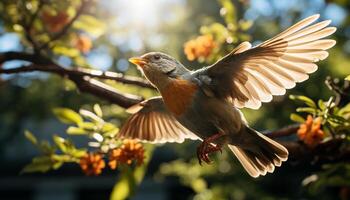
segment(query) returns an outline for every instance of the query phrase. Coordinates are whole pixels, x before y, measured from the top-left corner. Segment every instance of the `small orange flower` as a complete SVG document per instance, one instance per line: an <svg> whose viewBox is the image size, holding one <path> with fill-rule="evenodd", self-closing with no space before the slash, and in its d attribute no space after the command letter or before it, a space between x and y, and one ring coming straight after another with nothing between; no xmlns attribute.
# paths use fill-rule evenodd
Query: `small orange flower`
<svg viewBox="0 0 350 200"><path fill-rule="evenodd" d="M319 117L315 119L310 115L308 115L305 123L300 125L299 130L298 128L297 134L300 140L301 140L308 146L312 148L316 146L322 141L324 137L324 133L322 129L321 128L321 124L322 118Z"/></svg>
<svg viewBox="0 0 350 200"><path fill-rule="evenodd" d="M184 44L184 52L186 55L188 60L192 60L191 61L197 58L203 57L205 58L209 57L212 52L212 51L216 46L216 44L214 40L212 35L204 35L200 36L195 39L189 41Z"/></svg>
<svg viewBox="0 0 350 200"><path fill-rule="evenodd" d="M42 15L43 21L47 27L50 32L57 32L61 30L65 25L69 23L69 17L67 13L65 12L59 12L56 14L55 15L47 11L44 11Z"/></svg>
<svg viewBox="0 0 350 200"><path fill-rule="evenodd" d="M84 53L87 53L91 50L92 46L92 42L90 38L86 36L82 35L79 35L76 40L75 43L75 47L79 50Z"/></svg>
<svg viewBox="0 0 350 200"><path fill-rule="evenodd" d="M144 149L141 143L139 143L134 140L131 140L127 139L123 141L123 145L120 147L112 150L109 155L109 165L111 169L116 169L119 163L120 164L126 164L130 165L135 161L137 165L141 165L143 163L144 159Z"/></svg>
<svg viewBox="0 0 350 200"><path fill-rule="evenodd" d="M105 162L103 159L101 154L95 153L88 153L80 159L80 166L84 173L89 176L92 175L97 175L101 174L103 168L105 168Z"/></svg>

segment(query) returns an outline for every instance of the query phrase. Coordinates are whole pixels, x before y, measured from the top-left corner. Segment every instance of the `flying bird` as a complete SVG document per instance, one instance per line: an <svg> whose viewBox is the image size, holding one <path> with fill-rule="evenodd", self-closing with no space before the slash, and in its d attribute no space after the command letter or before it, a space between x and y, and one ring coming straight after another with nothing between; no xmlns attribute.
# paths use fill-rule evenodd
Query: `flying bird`
<svg viewBox="0 0 350 200"><path fill-rule="evenodd" d="M186 139L199 140L203 142L197 147L197 156L200 162L210 163L209 154L220 150L226 145L238 159L250 176L256 177L270 173L284 161L288 159L288 150L282 145L250 127L239 109L244 108L258 109L262 102L271 102L273 95L284 95L287 89L293 88L298 83L308 79L308 74L315 72L317 68L316 62L325 59L328 55L327 50L335 45L337 41L330 39L323 39L336 31L336 27L328 27L330 20L314 23L319 17L318 13L301 21L274 37L254 47L248 42L243 42L228 54L210 66L192 72L171 56L158 52L151 52L138 57L129 58L129 61L137 65L149 82L155 86L161 95L144 101L126 110L132 114L120 130L119 137L137 139L141 141L156 143L175 142L181 143Z"/></svg>

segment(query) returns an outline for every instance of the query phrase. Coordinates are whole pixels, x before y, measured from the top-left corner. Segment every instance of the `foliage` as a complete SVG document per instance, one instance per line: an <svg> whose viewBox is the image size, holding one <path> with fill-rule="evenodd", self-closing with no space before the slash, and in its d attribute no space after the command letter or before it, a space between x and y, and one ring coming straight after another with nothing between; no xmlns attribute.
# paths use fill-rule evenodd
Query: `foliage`
<svg viewBox="0 0 350 200"><path fill-rule="evenodd" d="M350 75L346 77L345 80L350 81Z"/></svg>
<svg viewBox="0 0 350 200"><path fill-rule="evenodd" d="M196 59L200 62L208 62L206 63L214 62L230 51L236 45L243 41L248 41L252 38L246 32L252 25L252 21L241 19L239 20L237 16L238 13L234 4L229 0L218 0L219 4L223 7L220 10L220 14L224 20L224 23L214 22L210 24L200 27L200 32L201 36L189 41L184 44L184 52L189 60L194 60Z"/></svg>
<svg viewBox="0 0 350 200"><path fill-rule="evenodd" d="M33 158L31 163L24 167L21 173L38 172L46 172L50 170L55 170L61 167L63 163L78 162L80 158L86 154L86 149L80 149L76 148L72 141L63 138L56 135L53 135L54 144L52 146L48 141L44 140L39 142L35 136L31 132L27 131L25 133L26 138L34 144L40 152L41 155Z"/></svg>
<svg viewBox="0 0 350 200"><path fill-rule="evenodd" d="M243 171L239 169L239 162L233 162L232 156L232 152L224 151L220 156L215 157L213 164L200 166L196 158L188 160L180 159L167 163L161 165L159 172L156 177L161 180L165 178L165 177L174 176L178 177L180 183L192 189L195 194L193 199L207 200L242 199L258 199L267 198L270 196L258 186L260 184L249 184L252 180L247 179L248 175Z"/></svg>
<svg viewBox="0 0 350 200"><path fill-rule="evenodd" d="M341 189L346 188L350 186L349 177L350 179L350 165L347 163L337 163L335 164L325 164L322 166L322 170L318 172L315 174L311 175L303 180L303 186L307 186L310 193L315 196L321 191L324 190L328 187L340 187Z"/></svg>
<svg viewBox="0 0 350 200"><path fill-rule="evenodd" d="M317 103L305 96L297 96L291 95L290 99L303 102L306 106L297 108L296 111L300 113L304 113L308 114L308 118L306 122L303 117L295 113L291 114L291 119L296 122L301 123L306 123L300 126L298 133L299 138L305 142L310 148L314 148L320 143L338 139L342 140L339 146L340 154L349 150L350 148L350 105L349 101L345 106L339 106L334 101L335 97L333 96L326 102L320 99ZM331 162L322 165L322 169L307 177L303 181L303 185L308 187L310 194L316 196L321 191L329 187L339 187L342 189L346 189L349 185L350 187L349 176L350 163L344 162L335 163ZM299 132L306 124L314 123L317 119L319 121L318 130L320 128L326 132L326 136L320 140L315 137L309 139L313 141L308 141L301 137L300 136ZM312 119L316 117L316 120ZM311 133L311 129L309 129L310 133ZM347 194L346 196L343 198L347 198ZM311 120L311 122L307 121Z"/></svg>
<svg viewBox="0 0 350 200"><path fill-rule="evenodd" d="M127 150L124 146L127 145L140 145L136 151L141 151L141 158L133 158L127 162L122 162L131 166L133 160L137 159L137 164L141 165L143 161L143 149L142 145L131 140L124 140L124 142L116 137L119 129L113 124L102 120L103 114L101 107L96 103L93 107L94 113L88 110L82 109L78 113L68 108L55 108L53 111L57 118L63 123L73 125L68 127L66 131L68 135L82 136L90 138L89 147L95 149L94 151L100 154L105 154L114 150L118 150L122 153ZM77 162L87 154L87 150L77 149L70 140L55 136L53 138L55 145L51 146L47 141L38 142L34 135L27 131L26 130L25 135L29 141L30 141L40 149L41 153L54 159L60 156L59 154L55 154L56 150L58 149L66 159L63 162ZM129 157L134 155L125 155L122 159L129 159ZM111 159L111 161L116 159L120 161L121 157ZM53 169L56 169L61 166L62 163ZM49 166L47 169L51 169ZM43 171L42 169L37 171Z"/></svg>
<svg viewBox="0 0 350 200"><path fill-rule="evenodd" d="M299 96L289 95L292 100L302 101L307 107L300 107L296 109L297 112L310 114L313 118L317 118L321 119L322 129L324 129L328 136L329 137L344 138L348 138L350 131L349 132L350 124L350 103L342 107L337 106L334 102L334 97L332 97L326 102L320 99L317 104L311 99L305 96ZM291 115L291 120L300 123L304 123L305 121L303 117L297 114L293 113Z"/></svg>
<svg viewBox="0 0 350 200"><path fill-rule="evenodd" d="M65 132L70 136L75 136L86 137L90 140L88 144L89 149L83 148L77 148L69 138L66 139L53 134L53 146L47 140L39 141L31 132L27 131L25 133L26 138L35 146L39 149L40 155L33 158L32 162L23 168L22 173L42 172L46 172L50 170L56 170L66 163L74 163L79 164L83 172L87 175L97 175L101 174L106 165L104 160L108 160L108 164L112 170L119 168L121 173L120 179L115 186L115 190L112 194L111 199L125 199L134 193L135 188L142 180L145 174L147 168L147 164L152 156L153 147L148 146L145 150L142 144L132 140L125 140L117 139L118 129L116 126L103 120L103 112L99 104L95 104L92 112L88 110L82 109L78 113L68 108L55 108L53 112L59 120L63 123L70 125Z"/></svg>

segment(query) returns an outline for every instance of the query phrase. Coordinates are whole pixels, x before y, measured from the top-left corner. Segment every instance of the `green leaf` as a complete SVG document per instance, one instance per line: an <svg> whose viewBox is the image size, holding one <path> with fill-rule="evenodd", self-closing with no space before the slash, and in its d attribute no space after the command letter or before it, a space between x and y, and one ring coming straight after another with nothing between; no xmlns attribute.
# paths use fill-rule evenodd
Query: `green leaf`
<svg viewBox="0 0 350 200"><path fill-rule="evenodd" d="M339 115L344 115L350 113L350 103L349 103L343 107L338 111Z"/></svg>
<svg viewBox="0 0 350 200"><path fill-rule="evenodd" d="M52 169L56 170L61 167L64 163L65 162L56 162L52 165Z"/></svg>
<svg viewBox="0 0 350 200"><path fill-rule="evenodd" d="M40 151L45 154L51 154L55 152L56 148L52 146L51 146L49 142L45 140L44 140L40 142L39 147Z"/></svg>
<svg viewBox="0 0 350 200"><path fill-rule="evenodd" d="M103 115L102 109L101 108L99 104L95 104L93 107L94 112L95 112L98 117L102 117Z"/></svg>
<svg viewBox="0 0 350 200"><path fill-rule="evenodd" d="M81 128L85 130L86 131L95 131L97 129L97 125L95 123L91 122L84 122L79 124L79 128Z"/></svg>
<svg viewBox="0 0 350 200"><path fill-rule="evenodd" d="M81 158L81 157L86 155L87 151L86 149L75 149L71 152L71 156L72 156L76 158Z"/></svg>
<svg viewBox="0 0 350 200"><path fill-rule="evenodd" d="M84 109L80 109L79 112L81 115L85 117L90 119L95 122L102 123L104 122L103 119L92 112Z"/></svg>
<svg viewBox="0 0 350 200"><path fill-rule="evenodd" d="M27 165L22 169L20 173L22 174L23 173L42 172L42 173L46 172L51 169L52 165L52 161L50 157L48 156L39 156L41 157L37 157L33 158L31 163Z"/></svg>
<svg viewBox="0 0 350 200"><path fill-rule="evenodd" d="M56 54L65 55L63 56L72 57L76 57L80 55L80 51L78 49L70 47L62 46L56 46L53 48L53 52Z"/></svg>
<svg viewBox="0 0 350 200"><path fill-rule="evenodd" d="M318 100L318 105L321 110L325 110L327 107L323 100L319 99L321 100Z"/></svg>
<svg viewBox="0 0 350 200"><path fill-rule="evenodd" d="M126 168L121 175L121 176L117 183L113 188L113 190L111 194L110 200L124 200L128 198L131 194L131 188L133 187L130 187L131 179L132 179L131 176L132 176L130 171L131 170Z"/></svg>
<svg viewBox="0 0 350 200"><path fill-rule="evenodd" d="M114 131L118 131L118 129L114 124L108 123L104 123L106 124L103 124L101 131L105 133L107 132Z"/></svg>
<svg viewBox="0 0 350 200"><path fill-rule="evenodd" d="M249 20L240 20L239 23L240 28L243 30L248 30L253 24L253 22Z"/></svg>
<svg viewBox="0 0 350 200"><path fill-rule="evenodd" d="M295 122L300 123L304 123L305 121L305 119L299 115L294 113L293 112L290 116L290 119Z"/></svg>
<svg viewBox="0 0 350 200"><path fill-rule="evenodd" d="M200 29L200 33L204 35L209 34L213 35L214 37L215 38L220 41L225 41L228 34L228 32L225 26L219 23L214 23L209 26L202 26Z"/></svg>
<svg viewBox="0 0 350 200"><path fill-rule="evenodd" d="M67 148L65 143L65 139L56 135L54 135L53 138L54 141L59 150L61 150L64 154L67 150Z"/></svg>
<svg viewBox="0 0 350 200"><path fill-rule="evenodd" d="M68 124L79 124L83 122L83 120L81 116L76 112L70 109L66 108L54 108L53 111L57 118L62 122Z"/></svg>
<svg viewBox="0 0 350 200"><path fill-rule="evenodd" d="M225 10L220 12L223 16L227 24L231 23L235 23L236 21L236 11L235 6L231 0L219 0L219 2L223 8L221 8Z"/></svg>
<svg viewBox="0 0 350 200"><path fill-rule="evenodd" d="M81 15L78 20L74 22L73 27L77 29L80 29L87 32L91 35L95 37L98 37L105 32L106 28L106 24L101 21L93 16L89 15Z"/></svg>
<svg viewBox="0 0 350 200"><path fill-rule="evenodd" d="M207 185L206 181L202 178L198 178L196 179L191 182L191 186L196 193L198 193L202 192L207 189Z"/></svg>
<svg viewBox="0 0 350 200"><path fill-rule="evenodd" d="M304 112L312 114L316 114L316 109L315 108L307 107L299 107L301 108L297 108L296 111L299 112Z"/></svg>
<svg viewBox="0 0 350 200"><path fill-rule="evenodd" d="M298 100L303 102L310 107L314 108L318 108L316 106L316 103L311 99L305 96L299 95L290 95L289 98L293 100Z"/></svg>
<svg viewBox="0 0 350 200"><path fill-rule="evenodd" d="M70 126L67 130L66 129L67 134L72 135L86 135L87 133L84 129L77 127Z"/></svg>
<svg viewBox="0 0 350 200"><path fill-rule="evenodd" d="M334 122L341 124L348 122L346 119L340 116L335 115L331 115L330 118L330 120L334 120Z"/></svg>
<svg viewBox="0 0 350 200"><path fill-rule="evenodd" d="M348 75L345 79L345 80L350 81L350 75Z"/></svg>
<svg viewBox="0 0 350 200"><path fill-rule="evenodd" d="M24 134L25 136L32 144L37 145L38 142L36 138L30 131L26 130L25 130Z"/></svg>

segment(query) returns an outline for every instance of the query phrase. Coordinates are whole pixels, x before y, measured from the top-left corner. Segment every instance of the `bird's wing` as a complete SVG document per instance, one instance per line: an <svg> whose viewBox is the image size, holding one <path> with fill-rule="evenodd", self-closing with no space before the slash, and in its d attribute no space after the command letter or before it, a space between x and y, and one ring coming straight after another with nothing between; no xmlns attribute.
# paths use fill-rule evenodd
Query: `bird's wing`
<svg viewBox="0 0 350 200"><path fill-rule="evenodd" d="M297 82L301 82L307 80L309 74L317 70L317 66L315 62L325 59L329 54L326 50L334 46L336 42L330 39L323 39L336 31L336 27L326 27L330 24L330 20L323 21L312 25L319 17L319 15L313 15L297 23L281 33L253 48L249 42L243 42L230 53L220 60L202 71L206 77L210 82L208 86L214 93L220 97L230 99L235 106L240 108L245 107L257 109L261 106L261 102L268 102L272 100L272 95L281 95L285 94L286 90L294 87Z"/></svg>
<svg viewBox="0 0 350 200"><path fill-rule="evenodd" d="M194 140L199 139L196 135L181 125L176 119L166 108L161 97L155 97L144 101L129 108L127 111L132 114L129 119L125 122L118 135L120 138L124 138L137 139L142 141L156 143L175 142L182 143L186 139L192 139Z"/></svg>

